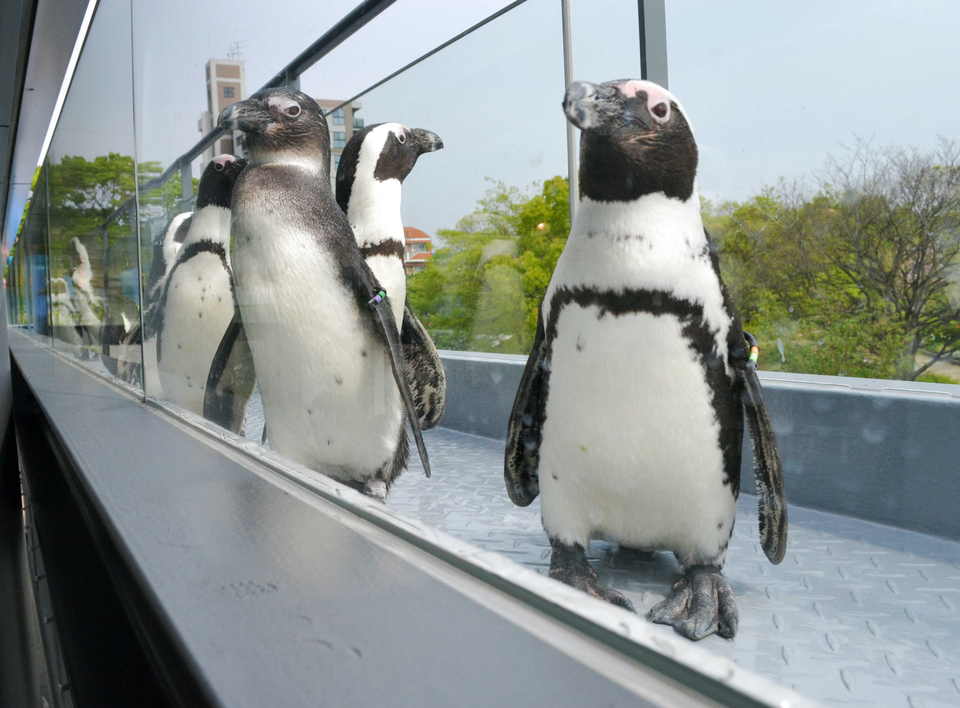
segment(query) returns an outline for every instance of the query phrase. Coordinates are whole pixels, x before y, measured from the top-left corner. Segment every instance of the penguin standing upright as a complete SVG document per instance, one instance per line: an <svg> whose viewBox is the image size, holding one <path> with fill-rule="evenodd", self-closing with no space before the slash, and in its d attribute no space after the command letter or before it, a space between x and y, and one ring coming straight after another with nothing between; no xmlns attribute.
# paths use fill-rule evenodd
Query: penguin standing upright
<svg viewBox="0 0 960 708"><path fill-rule="evenodd" d="M428 477L429 467L408 382L405 377L391 293L382 288L361 255L347 218L336 202L329 183L330 158L329 133L323 114L313 99L291 88L266 89L223 110L217 123L223 128L243 130L251 161L238 180L232 197L233 265L246 343L252 352L272 449L381 499L405 466L408 452L403 413L406 409Z"/></svg>
<svg viewBox="0 0 960 708"><path fill-rule="evenodd" d="M234 284L229 255L230 239L230 206L233 187L246 162L231 155L222 155L211 160L201 177L191 224L173 265L164 282L157 309L149 323L144 323L150 336L155 330L158 374L165 397L170 401L198 414L203 414L204 393L209 370L222 338L234 316Z"/></svg>
<svg viewBox="0 0 960 708"><path fill-rule="evenodd" d="M338 167L336 181L336 200L348 218L361 252L374 275L390 294L400 331L406 375L414 396L421 428L430 429L439 423L445 408L445 376L440 358L429 335L412 310L406 297L406 277L404 265L405 241L400 209L402 182L414 167L420 155L442 149L443 143L435 133L421 129L410 129L398 123L370 125L354 133L343 150Z"/></svg>
<svg viewBox="0 0 960 708"><path fill-rule="evenodd" d="M77 319L83 347L80 351L81 358L91 358L94 346L99 343L99 336L104 313L102 298L95 293L92 280L93 276L92 267L87 249L76 236L69 241L73 266L70 277L72 305Z"/></svg>
<svg viewBox="0 0 960 708"><path fill-rule="evenodd" d="M626 80L595 85L577 81L568 88L562 105L569 121L581 129L580 203L568 240L542 302L534 346L523 374L509 424L504 476L511 500L525 507L540 493L543 524L552 545L551 576L617 605L633 609L624 595L602 585L583 552L590 539L605 534L632 548L673 551L685 572L670 596L651 610L650 617L696 640L714 632L730 638L737 632L738 616L732 590L721 572L734 522L738 496L744 409L750 426L759 494L761 543L771 562L780 563L786 548L787 519L779 456L740 319L720 276L718 259L702 223L696 179L698 154L692 130L682 107L668 91L648 81Z"/></svg>
<svg viewBox="0 0 960 708"><path fill-rule="evenodd" d="M192 211L175 215L154 244L152 262L144 292L143 313L144 320L153 320L156 316L159 301L165 280L174 263L192 222ZM144 344L139 323L127 328L122 337L117 360L116 374L121 380L145 386L149 395L163 398L163 393L160 384L156 358L156 332ZM141 373L141 361L147 370L146 377Z"/></svg>

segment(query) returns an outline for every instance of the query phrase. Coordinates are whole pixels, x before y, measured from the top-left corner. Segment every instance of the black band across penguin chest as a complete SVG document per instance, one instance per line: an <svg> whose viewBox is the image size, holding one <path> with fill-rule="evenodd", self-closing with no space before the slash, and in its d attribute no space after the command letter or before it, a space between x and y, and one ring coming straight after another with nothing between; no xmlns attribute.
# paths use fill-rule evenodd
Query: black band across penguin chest
<svg viewBox="0 0 960 708"><path fill-rule="evenodd" d="M708 403L719 426L717 444L722 452L724 481L735 496L739 493L741 450L743 429L742 407L718 347L718 333L709 326L701 304L677 297L667 291L643 289L605 290L577 286L558 288L551 297L549 315L544 325L546 346L540 419L546 421L549 411L549 402L560 324L563 313L571 308L581 310L577 317L597 320L589 325L601 332L607 319L622 320L622 325L642 328L643 317L634 325L625 322L632 315L648 316L655 322L674 322L679 324L679 332L674 334L675 327L668 336L680 337L674 348L692 353L707 387ZM591 335L578 335L572 352L565 352L564 356L583 357L587 365L579 367L585 376L600 372L611 362L617 362L615 375L626 384L633 378L653 377L659 380L670 376L670 362L659 360L650 353L664 350L654 341L651 346L637 345L634 336L647 337L646 333L638 332L628 340L591 341ZM663 400L663 406L683 405L686 387L682 381L673 381L680 400ZM633 425L631 420L623 420L624 425ZM629 368L624 366L623 361L629 361Z"/></svg>

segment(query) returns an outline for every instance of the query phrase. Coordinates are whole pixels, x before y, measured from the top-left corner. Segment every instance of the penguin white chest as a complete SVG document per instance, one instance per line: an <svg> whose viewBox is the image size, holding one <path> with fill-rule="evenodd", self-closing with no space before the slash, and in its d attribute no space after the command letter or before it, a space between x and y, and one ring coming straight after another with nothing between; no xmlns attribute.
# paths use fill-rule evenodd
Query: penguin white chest
<svg viewBox="0 0 960 708"><path fill-rule="evenodd" d="M305 465L343 479L366 480L392 457L396 449L402 419L399 395L386 354L377 336L371 319L365 319L352 292L341 281L334 255L324 250L315 235L247 214L235 232L234 266L238 300L253 356L272 448Z"/></svg>
<svg viewBox="0 0 960 708"><path fill-rule="evenodd" d="M402 260L394 256L372 255L365 260L370 267L378 281L385 290L391 303L398 330L402 327L405 296L406 277Z"/></svg>
<svg viewBox="0 0 960 708"><path fill-rule="evenodd" d="M163 326L158 342L159 349L158 374L163 393L169 400L202 416L205 387L210 367L224 333L233 317L233 301L229 274L218 255L210 252L200 252L178 265L172 272L168 287ZM149 379L151 374L149 364L145 376Z"/></svg>
<svg viewBox="0 0 960 708"><path fill-rule="evenodd" d="M569 304L559 314L549 362L549 389L542 434L539 474L544 527L565 542L587 543L591 537L608 534L635 548L674 550L682 562L712 560L724 554L737 504L730 488L724 486L724 459L719 443L720 429L703 365L683 333L683 323L675 316L644 313L604 314L598 306Z"/></svg>

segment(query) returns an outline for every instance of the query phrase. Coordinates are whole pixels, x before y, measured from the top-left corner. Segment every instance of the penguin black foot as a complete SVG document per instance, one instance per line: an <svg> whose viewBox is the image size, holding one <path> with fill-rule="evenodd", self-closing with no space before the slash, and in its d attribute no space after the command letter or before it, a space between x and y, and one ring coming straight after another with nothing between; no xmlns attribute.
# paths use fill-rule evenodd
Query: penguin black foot
<svg viewBox="0 0 960 708"><path fill-rule="evenodd" d="M733 592L727 580L716 566L703 565L690 568L681 580L674 585L672 594L649 611L648 618L655 623L671 625L680 633L692 640L698 640L716 632L725 638L734 638L738 627L738 613Z"/></svg>
<svg viewBox="0 0 960 708"><path fill-rule="evenodd" d="M589 564L583 547L578 544L567 545L556 539L550 538L552 553L549 576L586 593L632 612L636 612L631 601L620 593L600 583L599 577Z"/></svg>

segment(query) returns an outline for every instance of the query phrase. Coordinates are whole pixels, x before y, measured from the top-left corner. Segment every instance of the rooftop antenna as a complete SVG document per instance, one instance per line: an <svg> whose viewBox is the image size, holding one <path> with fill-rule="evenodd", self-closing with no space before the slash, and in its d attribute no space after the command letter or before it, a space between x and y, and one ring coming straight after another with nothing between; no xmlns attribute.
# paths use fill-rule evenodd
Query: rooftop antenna
<svg viewBox="0 0 960 708"><path fill-rule="evenodd" d="M245 40L238 40L231 43L226 57L230 60L234 60L239 61L243 60L243 52L245 48L246 42Z"/></svg>

